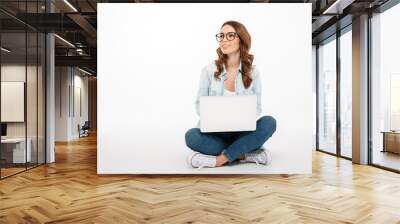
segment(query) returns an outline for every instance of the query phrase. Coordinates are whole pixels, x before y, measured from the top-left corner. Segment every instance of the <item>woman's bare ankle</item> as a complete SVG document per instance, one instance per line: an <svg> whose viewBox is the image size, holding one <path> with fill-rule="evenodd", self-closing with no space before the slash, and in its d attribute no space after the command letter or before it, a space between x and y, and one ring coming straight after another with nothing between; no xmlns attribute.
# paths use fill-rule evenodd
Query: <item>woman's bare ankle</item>
<svg viewBox="0 0 400 224"><path fill-rule="evenodd" d="M216 164L217 168L219 166L225 165L224 164L229 161L226 157L226 156L222 154L216 157Z"/></svg>

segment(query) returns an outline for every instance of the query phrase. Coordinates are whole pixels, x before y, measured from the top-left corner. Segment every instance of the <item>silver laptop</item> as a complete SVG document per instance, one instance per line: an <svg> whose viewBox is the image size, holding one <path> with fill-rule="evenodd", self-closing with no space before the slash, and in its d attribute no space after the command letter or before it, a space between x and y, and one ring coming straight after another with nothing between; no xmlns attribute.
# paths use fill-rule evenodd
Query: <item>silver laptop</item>
<svg viewBox="0 0 400 224"><path fill-rule="evenodd" d="M251 131L256 130L256 123L257 111L256 104L257 102L256 95L243 95L239 96L200 96L200 128L201 132L224 132L247 131Z"/></svg>

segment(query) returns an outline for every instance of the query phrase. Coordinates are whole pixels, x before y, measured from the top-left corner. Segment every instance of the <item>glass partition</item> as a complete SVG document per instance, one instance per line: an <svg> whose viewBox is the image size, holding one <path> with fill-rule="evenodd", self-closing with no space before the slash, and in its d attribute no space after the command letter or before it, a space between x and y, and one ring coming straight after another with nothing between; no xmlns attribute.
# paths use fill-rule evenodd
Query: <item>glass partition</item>
<svg viewBox="0 0 400 224"><path fill-rule="evenodd" d="M46 86L45 81L46 81L45 76L45 69L46 61L45 63L46 58L45 45L46 43L45 34L41 33L38 33L38 61L37 68L38 72L37 81L37 87L38 93L37 99L38 103L37 108L37 126L38 130L37 137L37 145L38 149L37 151L38 155L37 157L37 161L39 165L45 163L46 157L45 146L46 148L45 141L45 101L46 97L45 96L46 91L45 90Z"/></svg>
<svg viewBox="0 0 400 224"><path fill-rule="evenodd" d="M0 90L1 95L0 102L1 139L0 150L0 179L1 179L37 166L37 165L45 163L45 71L45 63L46 57L45 46L46 42L45 35L35 28L16 19L11 14L7 14L0 12L0 81L1 81ZM26 13L41 13L45 12L45 1L0 1L0 7L15 10L15 15L22 16Z"/></svg>
<svg viewBox="0 0 400 224"><path fill-rule="evenodd" d="M30 152L30 159L27 164L28 169L37 165L38 152L37 154L38 146L37 136L38 132L38 100L37 102L38 94L38 90L37 86L38 82L38 65L37 67L38 59L38 47L37 49L38 36L36 32L28 32L27 35L27 82L26 80L27 88L27 97L26 101L27 105L26 109L27 111L27 142L28 146L27 148Z"/></svg>
<svg viewBox="0 0 400 224"><path fill-rule="evenodd" d="M2 49L1 56L1 108L0 106L1 114L2 135L1 144L1 156L2 166L1 174L3 178L25 170L26 168L26 162L30 162L32 153L29 147L27 151L26 130L26 81L27 73L26 58L27 54L26 41L26 32L12 33L3 33L1 35L1 45Z"/></svg>

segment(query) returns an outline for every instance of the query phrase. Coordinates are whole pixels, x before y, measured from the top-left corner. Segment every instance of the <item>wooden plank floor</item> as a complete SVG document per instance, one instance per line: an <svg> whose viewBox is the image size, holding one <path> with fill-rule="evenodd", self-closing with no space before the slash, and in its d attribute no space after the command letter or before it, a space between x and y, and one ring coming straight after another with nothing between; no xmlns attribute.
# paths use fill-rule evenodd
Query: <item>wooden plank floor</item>
<svg viewBox="0 0 400 224"><path fill-rule="evenodd" d="M332 223L400 223L400 175L368 166L353 165L351 162L318 152L313 153L313 175L201 175L134 175L100 176L96 175L96 137L91 137L66 144L56 144L56 163L40 167L4 180L0 181L0 223L180 223Z"/></svg>

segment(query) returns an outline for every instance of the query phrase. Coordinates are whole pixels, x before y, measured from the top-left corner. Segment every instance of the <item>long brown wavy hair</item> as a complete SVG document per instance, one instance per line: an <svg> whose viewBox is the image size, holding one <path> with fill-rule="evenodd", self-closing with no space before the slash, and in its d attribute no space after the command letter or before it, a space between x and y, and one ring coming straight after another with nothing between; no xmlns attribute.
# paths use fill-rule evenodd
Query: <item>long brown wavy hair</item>
<svg viewBox="0 0 400 224"><path fill-rule="evenodd" d="M221 30L224 25L229 25L233 27L238 35L240 40L239 45L240 55L240 59L242 62L242 77L243 83L246 89L250 86L252 81L251 72L252 68L252 64L254 57L249 51L251 47L251 37L249 33L244 25L236 21L227 21L221 26ZM228 56L223 53L219 46L216 51L218 55L218 59L214 61L217 67L217 71L214 74L215 79L220 80L220 76L223 70L223 65L227 63Z"/></svg>

